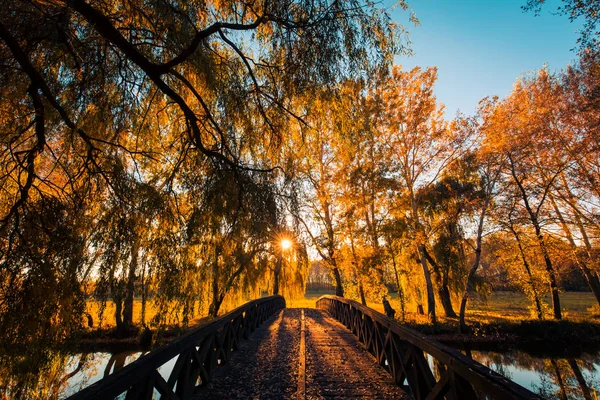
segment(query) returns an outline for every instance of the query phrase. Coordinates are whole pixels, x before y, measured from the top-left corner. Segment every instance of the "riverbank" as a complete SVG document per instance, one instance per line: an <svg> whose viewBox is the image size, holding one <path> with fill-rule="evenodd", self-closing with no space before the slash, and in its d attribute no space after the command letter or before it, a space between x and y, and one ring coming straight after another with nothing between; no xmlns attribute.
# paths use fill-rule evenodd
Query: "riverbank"
<svg viewBox="0 0 600 400"><path fill-rule="evenodd" d="M528 320L524 321L486 324L476 323L471 325L468 333L459 333L458 321L446 321L435 325L411 323L405 325L431 338L453 347L477 350L517 349L531 353L556 353L556 356L576 355L582 352L595 352L600 351L600 323L594 322L570 321L566 320L560 321L547 320L541 321Z"/></svg>
<svg viewBox="0 0 600 400"><path fill-rule="evenodd" d="M430 325L426 316L411 312L417 308L413 305L408 305L405 320L406 325L439 341L453 345L468 343L484 346L488 343L525 349L541 345L562 347L571 346L575 343L581 346L592 346L600 342L600 319L594 297L591 293L561 292L561 298L565 319L561 321L547 320L540 321L532 319L528 300L522 293L504 292L495 292L484 298L476 296L470 303L467 314L467 320L471 333L459 334L458 319L438 316L438 324ZM147 348L141 345L142 329L136 328L128 336L116 335L115 328L106 317L112 313L106 312L103 320L93 328L88 328L69 341L68 345L84 350L108 349L121 346L131 348ZM186 332L212 320L212 317L196 317L189 326L171 324L161 328L153 328L152 347L159 346ZM287 299L287 308L314 308L319 297L330 292L308 292L302 299ZM393 294L390 301L396 312L396 317L400 320L399 299ZM137 300L134 306L134 322L139 323L140 305ZM383 313L382 303L368 302L368 306ZM94 312L98 305L93 302L90 305ZM224 311L237 306L231 303ZM109 303L106 310L110 310L113 305ZM150 303L149 308L150 312L155 312Z"/></svg>
<svg viewBox="0 0 600 400"><path fill-rule="evenodd" d="M106 327L84 330L79 333L65 342L64 347L76 349L81 352L89 352L104 351L113 353L123 351L147 351L163 345L180 336L190 331L198 328L211 322L215 318L209 317L205 317L197 320L195 324L187 326L173 325L147 330L141 327L137 326L132 327L128 332L122 333L117 332L114 327Z"/></svg>

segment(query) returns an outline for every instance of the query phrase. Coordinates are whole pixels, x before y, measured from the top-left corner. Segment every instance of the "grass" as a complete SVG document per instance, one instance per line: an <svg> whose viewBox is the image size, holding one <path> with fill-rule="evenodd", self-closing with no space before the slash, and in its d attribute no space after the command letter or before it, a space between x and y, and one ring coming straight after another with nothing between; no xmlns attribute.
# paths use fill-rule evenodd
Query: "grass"
<svg viewBox="0 0 600 400"><path fill-rule="evenodd" d="M596 346L600 341L600 317L597 302L592 293L566 292L560 294L561 306L564 320L558 322L552 318L550 295L543 299L547 313L541 322L530 310L530 302L524 294L511 292L495 292L485 298L475 297L470 301L467 311L467 322L472 328L470 334L458 334L458 318L444 318L442 306L437 304L438 324L430 325L427 316L416 314L416 304L409 304L405 321L410 327L446 343L466 343L486 346L486 345L503 343L512 346L524 346L528 349L533 346L554 347L563 349L576 343L583 346ZM322 295L332 293L308 292L304 299L288 302L288 307L315 307L316 300ZM396 317L399 318L400 305L397 296L393 295L390 303L397 311ZM381 303L368 302L368 306L382 313L384 308ZM455 312L458 312L458 301L454 299Z"/></svg>
<svg viewBox="0 0 600 400"><path fill-rule="evenodd" d="M467 312L467 323L481 327L488 326L494 329L504 330L503 326L533 322L538 322L530 309L530 302L524 294L511 292L494 292L485 299L478 297L471 299ZM574 323L583 323L587 322L596 323L600 322L599 308L593 294L589 293L565 292L560 295L564 319ZM87 311L92 315L94 322L93 330L106 332L114 328L114 304L108 301L101 321L98 317L100 302L90 300L87 306ZM315 308L317 299L325 294L333 294L333 292L317 291L311 291L306 293L304 297L299 299L286 299L288 308ZM428 323L427 316L416 314L416 305L408 303L405 322L413 326L421 326L424 330ZM443 310L439 304L437 305L438 320L446 329L453 330L458 322L456 318L447 318L443 316ZM187 323L190 327L207 320L207 310L196 304L194 317ZM141 301L137 299L134 303L134 324L141 325ZM181 325L182 321L181 315L172 314L167 317L167 325L173 328ZM146 323L150 322L158 310L153 305L152 301L147 302ZM392 294L390 302L397 312L395 317L400 318L400 304L396 294ZM550 296L543 299L548 312L546 316L547 321L552 319ZM238 304L226 304L222 306L221 315L235 308ZM368 306L383 313L382 303L368 302ZM454 300L455 311L458 312L458 301Z"/></svg>
<svg viewBox="0 0 600 400"><path fill-rule="evenodd" d="M494 292L486 298L476 296L468 302L466 319L483 324L506 323L534 320L537 318L531 312L531 303L524 294L513 292ZM588 292L562 292L560 296L563 318L578 322L592 321L600 323L600 318L598 304L593 294ZM314 308L319 297L325 294L334 294L331 292L308 292L303 299L293 300L287 300L287 306L291 308ZM416 314L416 304L407 304L407 321L418 323L426 323L428 317ZM550 294L543 299L547 313L545 319L552 319ZM392 306L397 312L396 316L399 317L400 304L396 293L393 293L390 301ZM441 305L437 304L436 309L440 322L451 321L456 319L444 317ZM369 307L383 313L383 307L382 303L368 302ZM454 308L458 315L459 307L459 299L453 299Z"/></svg>
<svg viewBox="0 0 600 400"><path fill-rule="evenodd" d="M408 303L405 322L408 326L424 334L450 345L487 346L504 346L517 347L529 350L538 347L563 349L574 344L588 348L600 344L600 310L592 293L561 293L561 305L564 321L556 321L552 319L550 297L545 297L544 302L548 312L545 320L540 321L530 312L530 302L524 294L509 292L495 292L485 298L475 297L469 303L467 314L467 322L470 327L470 334L459 334L458 318L444 318L442 306L437 304L438 324L431 326L426 315L417 315L415 303ZM80 347L89 349L110 348L117 346L136 346L139 341L139 334L126 337L119 337L114 330L114 303L107 302L103 320L98 320L99 301L88 301L87 310L94 318L94 327L79 335L72 343ZM197 303L195 307L195 317L189 321L187 327L182 325L181 315L167 315L167 325L158 329L150 324L152 329L156 331L154 338L155 345L164 344L193 327L213 320L206 316L208 309ZM288 308L315 308L317 299L325 294L334 294L326 291L310 291L302 298L285 300ZM247 301L241 298L223 303L220 316ZM137 299L134 303L134 324L141 327L141 301ZM147 302L146 323L158 312L152 301ZM393 293L390 300L391 305L396 311L396 317L400 319L400 306L398 297ZM383 313L383 304L368 301L368 306ZM453 299L454 310L458 313L458 299Z"/></svg>
<svg viewBox="0 0 600 400"><path fill-rule="evenodd" d="M470 302L467 313L467 319L485 323L514 322L535 319L531 312L531 302L524 294L511 292L493 292L486 301L480 298L475 298ZM580 322L592 320L598 320L598 304L593 294L588 292L564 292L560 294L561 307L563 318L574 321ZM549 295L542 299L547 312L545 318L552 319L551 303L551 299Z"/></svg>

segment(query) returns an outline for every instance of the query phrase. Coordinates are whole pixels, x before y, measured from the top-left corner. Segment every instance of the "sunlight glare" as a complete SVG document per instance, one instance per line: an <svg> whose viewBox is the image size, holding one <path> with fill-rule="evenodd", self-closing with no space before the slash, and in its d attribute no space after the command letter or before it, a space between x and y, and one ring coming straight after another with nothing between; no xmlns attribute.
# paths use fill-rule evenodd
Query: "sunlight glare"
<svg viewBox="0 0 600 400"><path fill-rule="evenodd" d="M282 239L281 242L281 246L282 250L286 250L292 247L292 242L288 239Z"/></svg>

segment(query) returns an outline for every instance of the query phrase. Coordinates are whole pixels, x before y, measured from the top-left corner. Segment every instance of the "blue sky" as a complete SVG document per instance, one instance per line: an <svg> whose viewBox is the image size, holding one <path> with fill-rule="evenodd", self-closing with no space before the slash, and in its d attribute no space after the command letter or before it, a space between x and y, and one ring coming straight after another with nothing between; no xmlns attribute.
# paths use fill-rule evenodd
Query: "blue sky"
<svg viewBox="0 0 600 400"><path fill-rule="evenodd" d="M573 50L576 45L580 23L571 23L567 17L556 15L556 10L560 2L556 0L547 0L540 16L536 17L533 12L523 12L520 8L527 0L408 0L422 25L416 27L406 21L408 16L399 9L392 11L393 20L405 25L410 32L414 56L398 56L395 61L406 69L416 66L438 66L438 79L435 89L438 100L446 105L446 118L452 118L458 109L467 114L474 114L479 100L488 95L504 97L509 94L516 79L524 73L541 68L546 63L551 71L563 69L577 57Z"/></svg>

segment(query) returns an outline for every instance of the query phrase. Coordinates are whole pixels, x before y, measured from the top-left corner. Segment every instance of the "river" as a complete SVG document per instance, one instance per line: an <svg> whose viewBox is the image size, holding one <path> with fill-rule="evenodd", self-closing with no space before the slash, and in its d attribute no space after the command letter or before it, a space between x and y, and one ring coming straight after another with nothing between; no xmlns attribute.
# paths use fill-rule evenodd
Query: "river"
<svg viewBox="0 0 600 400"><path fill-rule="evenodd" d="M523 386L549 399L596 399L600 390L600 352L588 353L581 353L571 357L559 357L555 355L557 349L553 349L554 356L540 353L539 349L533 354L520 350L481 350L461 351L468 356ZM0 398L24 398L47 399L64 398L88 386L141 357L144 353L138 350L113 352L67 353L56 354L47 368L37 375L30 373L20 376L0 377ZM175 359L161 367L160 374L167 378Z"/></svg>

